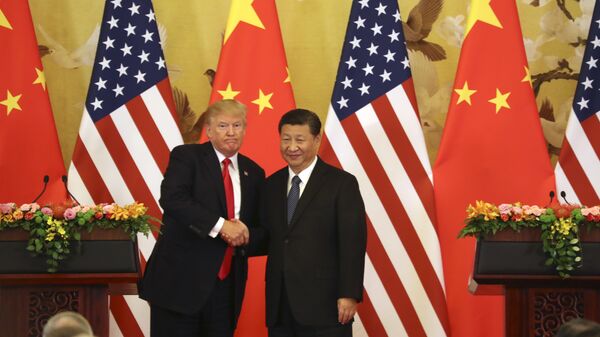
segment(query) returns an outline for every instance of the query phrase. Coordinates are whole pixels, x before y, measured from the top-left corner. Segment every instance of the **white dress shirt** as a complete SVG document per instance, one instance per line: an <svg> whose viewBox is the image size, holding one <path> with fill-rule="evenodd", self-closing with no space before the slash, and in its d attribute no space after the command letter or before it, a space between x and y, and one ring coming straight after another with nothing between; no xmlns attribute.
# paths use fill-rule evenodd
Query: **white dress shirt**
<svg viewBox="0 0 600 337"><path fill-rule="evenodd" d="M288 177L287 190L288 195L292 185L292 178L297 175L301 181L299 185L299 196L300 198L312 173L316 164L318 156L315 156L312 163L306 168L297 174L293 172L291 168L288 167L289 175Z"/></svg>

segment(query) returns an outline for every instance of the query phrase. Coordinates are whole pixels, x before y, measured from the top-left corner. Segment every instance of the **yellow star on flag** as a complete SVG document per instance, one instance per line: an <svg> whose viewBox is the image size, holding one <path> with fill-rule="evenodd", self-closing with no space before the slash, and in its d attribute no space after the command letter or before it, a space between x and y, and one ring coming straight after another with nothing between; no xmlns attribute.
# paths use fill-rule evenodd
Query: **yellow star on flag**
<svg viewBox="0 0 600 337"><path fill-rule="evenodd" d="M0 27L4 27L9 29L12 30L12 27L4 14L0 8Z"/></svg>
<svg viewBox="0 0 600 337"><path fill-rule="evenodd" d="M289 74L289 69L286 65L286 70L287 76L285 80L284 79L284 83L290 83L291 81L290 72Z"/></svg>
<svg viewBox="0 0 600 337"><path fill-rule="evenodd" d="M225 44L229 38L240 22L244 22L262 29L264 29L264 26L261 20L255 10L252 6L253 0L232 0L231 6L230 13L226 28L224 39Z"/></svg>
<svg viewBox="0 0 600 337"><path fill-rule="evenodd" d="M471 105L471 97L475 92L476 94L477 90L473 90L468 87L468 84L466 80L462 88L463 89L454 89L454 91L459 95L456 105L460 104L461 102L465 102L469 105Z"/></svg>
<svg viewBox="0 0 600 337"><path fill-rule="evenodd" d="M18 102L22 95L20 94L16 96L13 96L11 92L7 89L7 97L5 100L1 101L0 100L0 104L5 105L7 108L7 115L10 115L11 111L15 109L22 111L22 110Z"/></svg>
<svg viewBox="0 0 600 337"><path fill-rule="evenodd" d="M46 90L46 82L45 75L43 71L37 68L35 68L36 74L37 72L37 77L33 83L31 84L38 84L42 85L43 89Z"/></svg>
<svg viewBox="0 0 600 337"><path fill-rule="evenodd" d="M477 21L483 22L499 28L503 28L502 25L490 5L491 0L473 0L471 3L471 10L467 21L465 37L467 36Z"/></svg>
<svg viewBox="0 0 600 337"><path fill-rule="evenodd" d="M532 84L531 75L527 66L524 66L525 73L525 77L520 81L523 82L528 82L532 88Z"/></svg>
<svg viewBox="0 0 600 337"><path fill-rule="evenodd" d="M496 94L495 98L489 100L489 102L496 105L495 109L497 114L501 108L505 108L510 109L510 107L507 101L510 94L510 92L508 92L504 94L501 93L499 89L496 89Z"/></svg>
<svg viewBox="0 0 600 337"><path fill-rule="evenodd" d="M271 93L267 95L266 96L260 88L259 91L259 97L253 101L251 102L258 105L259 107L259 114L266 108L273 109L272 104L271 106L270 100L273 94L274 93Z"/></svg>
<svg viewBox="0 0 600 337"><path fill-rule="evenodd" d="M226 89L224 90L218 90L218 92L222 97L222 99L233 99L241 92L239 91L235 91L232 89L231 82L229 82Z"/></svg>

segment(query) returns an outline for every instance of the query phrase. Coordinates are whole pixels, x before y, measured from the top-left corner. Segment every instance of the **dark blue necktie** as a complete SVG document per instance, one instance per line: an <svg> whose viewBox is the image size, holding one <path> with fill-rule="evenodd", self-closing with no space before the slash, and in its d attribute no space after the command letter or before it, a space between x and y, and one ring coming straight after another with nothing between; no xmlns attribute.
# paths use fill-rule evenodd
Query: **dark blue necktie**
<svg viewBox="0 0 600 337"><path fill-rule="evenodd" d="M292 185L288 194L287 203L287 219L288 225L290 224L300 196L300 187L301 179L297 176L292 177Z"/></svg>

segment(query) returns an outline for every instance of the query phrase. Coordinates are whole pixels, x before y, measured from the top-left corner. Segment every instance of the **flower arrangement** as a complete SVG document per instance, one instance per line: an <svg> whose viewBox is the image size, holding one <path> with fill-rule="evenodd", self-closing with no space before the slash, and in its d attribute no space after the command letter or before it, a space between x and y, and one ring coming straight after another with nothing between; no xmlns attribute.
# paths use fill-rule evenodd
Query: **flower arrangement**
<svg viewBox="0 0 600 337"><path fill-rule="evenodd" d="M465 225L459 234L459 239L468 236L479 237L483 235L492 235L500 231L508 230L519 231L524 228L540 228L543 249L547 256L546 265L553 265L560 277L567 278L574 269L581 266L581 246L579 238L579 229L583 226L600 228L600 206L584 207L577 205L555 205L548 207L525 205L520 203L496 205L482 201L476 201L475 205L469 205L466 211L467 215Z"/></svg>
<svg viewBox="0 0 600 337"><path fill-rule="evenodd" d="M47 271L51 273L56 272L60 261L65 259L70 253L71 240L79 241L81 237L81 231L86 230L90 233L94 228L107 229L119 228L129 234L133 241L136 237L137 233L141 233L147 236L155 226L149 221L159 221L146 213L147 209L142 203L134 203L123 206L114 203L110 204L105 203L92 206L61 204L42 206L36 203L24 204L18 206L14 203L0 203L0 231L6 229L19 228L29 232L29 238L26 249L36 256L45 256L47 265Z"/></svg>

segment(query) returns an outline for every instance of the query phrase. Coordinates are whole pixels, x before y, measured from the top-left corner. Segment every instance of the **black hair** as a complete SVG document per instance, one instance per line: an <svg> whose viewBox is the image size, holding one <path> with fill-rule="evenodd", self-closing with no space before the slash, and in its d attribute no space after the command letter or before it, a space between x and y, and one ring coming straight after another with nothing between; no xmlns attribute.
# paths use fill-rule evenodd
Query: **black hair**
<svg viewBox="0 0 600 337"><path fill-rule="evenodd" d="M315 136L319 135L321 130L321 122L317 114L309 110L305 109L293 109L286 113L282 116L279 123L278 128L280 134L283 125L308 125L311 133L314 137Z"/></svg>

